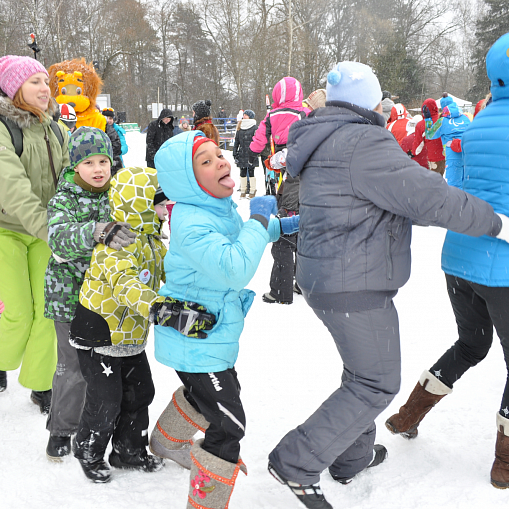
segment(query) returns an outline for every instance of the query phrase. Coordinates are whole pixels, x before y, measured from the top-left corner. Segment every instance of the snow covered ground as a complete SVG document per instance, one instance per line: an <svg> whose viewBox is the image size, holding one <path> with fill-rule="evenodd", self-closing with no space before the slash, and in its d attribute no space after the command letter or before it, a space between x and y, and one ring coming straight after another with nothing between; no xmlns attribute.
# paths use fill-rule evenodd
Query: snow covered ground
<svg viewBox="0 0 509 509"><path fill-rule="evenodd" d="M417 440L410 441L391 435L384 426L385 420L403 404L419 377L456 339L456 329L440 265L440 253L445 231L435 228L418 228L414 229L412 277L394 300L399 313L403 363L401 391L389 408L379 417L377 440L388 448L390 458L380 466L360 474L350 485L336 484L325 471L320 481L326 496L334 508L363 509L468 509L491 508L507 504L509 493L493 488L488 481L494 454L496 431L495 418L506 376L501 349L497 338L486 360L465 375L455 388L424 420ZM296 509L303 507L289 490L275 481L267 472L267 455L285 433L307 418L340 384L342 364L329 333L299 295L291 306L264 304L260 296L268 290L272 258L268 247L257 272L249 286L258 294L246 320L237 366L248 423L246 436L242 442L242 456L249 469L248 478L240 474L230 504L231 509ZM29 399L30 391L17 384L17 372L9 372L7 391L0 396L0 508L11 509L69 508L84 509L135 509L148 508L185 509L189 481L188 472L170 462L159 472L150 474L115 470L111 484L95 485L86 479L77 461L70 456L61 464L49 463L45 455L48 433L45 428L45 418ZM154 360L152 335L147 349L156 388L156 397L150 408L150 430L180 383L173 371ZM129 153L124 157L127 165L144 165L145 143L143 134L128 133ZM249 215L249 200L239 200L239 192L234 192L240 213L246 220ZM263 195L263 174L260 167L257 171L259 189ZM233 164L232 176L238 181L238 172Z"/></svg>

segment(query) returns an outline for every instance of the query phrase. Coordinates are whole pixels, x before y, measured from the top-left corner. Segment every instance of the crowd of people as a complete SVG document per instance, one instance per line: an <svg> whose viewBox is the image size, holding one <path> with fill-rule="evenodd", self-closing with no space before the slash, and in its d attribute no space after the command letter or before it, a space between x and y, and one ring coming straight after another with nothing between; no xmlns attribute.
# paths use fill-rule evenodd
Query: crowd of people
<svg viewBox="0 0 509 509"><path fill-rule="evenodd" d="M104 108L105 128L76 124L77 116L71 105L51 100L48 70L34 58L9 55L0 58L0 261L0 392L7 390L7 372L19 369L18 380L47 419L47 459L58 463L72 453L88 479L98 484L111 481L111 468L156 472L167 459L190 471L188 508L227 509L239 471L247 472L239 451L247 422L236 365L244 320L256 296L248 287L270 242L273 259L269 290L261 299L268 304L290 304L298 292L331 334L343 364L342 385L304 422L289 431L269 454L268 471L309 509L332 509L320 486L320 475L327 469L334 481L348 485L360 471L382 464L388 455L385 445L376 444L376 419L389 405L400 389L401 363L398 315L392 300L411 275L410 249L412 224L447 228L441 263L458 328L459 339L419 379L407 402L384 424L395 435L414 440L423 417L448 393L464 373L487 356L495 327L508 364L509 230L507 139L509 132L509 33L491 47L485 62L492 91L469 118L447 93L438 101L426 99L415 117L382 86L370 67L358 62L338 62L326 76L326 88L312 91L306 99L299 80L284 76L272 89L272 106L258 126L252 109L241 110L232 153L240 174L240 199L249 198L250 219L243 221L232 198L236 185L230 163L221 150L218 128L213 124L210 99L192 104L192 125L183 117L176 127L172 111L165 108L146 130L146 167L123 167L128 144L111 108ZM154 326L155 360L175 370L182 384L168 398L168 404L149 434L149 407L156 391L145 350L150 326ZM509 381L496 416L497 439L490 479L494 488L509 488ZM259 196L255 173L261 159L266 182L265 195ZM162 231L168 221L170 240Z"/></svg>

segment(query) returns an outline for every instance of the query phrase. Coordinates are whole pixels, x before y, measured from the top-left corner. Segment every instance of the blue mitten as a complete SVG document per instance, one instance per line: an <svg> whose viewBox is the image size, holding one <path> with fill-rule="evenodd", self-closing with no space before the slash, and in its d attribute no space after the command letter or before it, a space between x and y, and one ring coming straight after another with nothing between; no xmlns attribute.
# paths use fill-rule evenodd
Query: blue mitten
<svg viewBox="0 0 509 509"><path fill-rule="evenodd" d="M295 215L293 216L280 218L281 230L283 235L290 235L299 232L299 227L300 215Z"/></svg>
<svg viewBox="0 0 509 509"><path fill-rule="evenodd" d="M276 198L271 195L265 195L267 196L256 197L250 200L250 207L251 219L255 219L262 223L265 228L267 228L271 215L277 215L277 205Z"/></svg>

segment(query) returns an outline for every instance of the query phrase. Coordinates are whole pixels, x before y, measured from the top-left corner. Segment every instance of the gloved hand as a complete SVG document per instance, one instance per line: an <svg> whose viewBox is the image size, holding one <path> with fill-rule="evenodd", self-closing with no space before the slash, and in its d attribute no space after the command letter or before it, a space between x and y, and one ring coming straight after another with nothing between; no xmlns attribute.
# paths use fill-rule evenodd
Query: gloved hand
<svg viewBox="0 0 509 509"><path fill-rule="evenodd" d="M215 316L207 312L205 308L197 303L182 301L167 296L163 302L156 302L150 310L149 321L154 324L173 328L185 336L200 339L204 339L208 336L203 330L211 330L216 321Z"/></svg>
<svg viewBox="0 0 509 509"><path fill-rule="evenodd" d="M458 153L462 151L461 143L461 139L453 139L450 146L451 150L455 151L453 152L458 152Z"/></svg>
<svg viewBox="0 0 509 509"><path fill-rule="evenodd" d="M131 225L128 223L114 221L109 223L96 223L93 235L94 240L99 243L102 243L108 247L119 250L130 245L136 241L136 234L130 230Z"/></svg>
<svg viewBox="0 0 509 509"><path fill-rule="evenodd" d="M277 215L277 202L275 197L270 195L265 195L267 196L256 197L250 200L250 213L252 218L259 220L267 229L269 220L271 215ZM255 216L260 216L266 220L266 224L257 217Z"/></svg>
<svg viewBox="0 0 509 509"><path fill-rule="evenodd" d="M286 164L287 148L285 148L281 151L279 151L274 154L270 159L270 164L272 168L277 169L285 168Z"/></svg>
<svg viewBox="0 0 509 509"><path fill-rule="evenodd" d="M299 232L299 227L300 215L293 215L295 216L279 218L282 234L286 235L290 235Z"/></svg>
<svg viewBox="0 0 509 509"><path fill-rule="evenodd" d="M442 117L446 117L450 116L450 112L448 107L446 106L445 106L442 111Z"/></svg>
<svg viewBox="0 0 509 509"><path fill-rule="evenodd" d="M248 162L248 164L254 167L254 162L255 164L257 157L258 159L259 154L255 153L250 151Z"/></svg>
<svg viewBox="0 0 509 509"><path fill-rule="evenodd" d="M234 158L234 162L238 167L239 163L239 160L236 158Z"/></svg>
<svg viewBox="0 0 509 509"><path fill-rule="evenodd" d="M431 119L432 117L429 109L427 105L423 105L422 108L423 118L426 119Z"/></svg>

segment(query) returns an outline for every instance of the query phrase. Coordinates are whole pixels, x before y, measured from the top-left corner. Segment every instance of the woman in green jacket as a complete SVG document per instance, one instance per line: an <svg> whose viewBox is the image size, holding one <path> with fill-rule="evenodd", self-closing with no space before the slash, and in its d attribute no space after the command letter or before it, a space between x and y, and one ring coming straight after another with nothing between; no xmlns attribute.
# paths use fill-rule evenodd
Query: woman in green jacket
<svg viewBox="0 0 509 509"><path fill-rule="evenodd" d="M53 107L50 98L49 78L46 70L37 60L27 57L8 55L0 58L0 207L0 299L6 305L0 321L0 391L5 390L7 384L6 371L15 370L21 365L18 382L31 390L31 400L39 406L42 413L48 413L50 404L52 379L56 366L56 335L52 321L44 317L44 274L51 253L47 243L47 204L55 193L56 183L62 169L69 164L68 145L60 141L68 139L62 129L52 124ZM14 140L22 132L22 153L18 155L20 144Z"/></svg>

